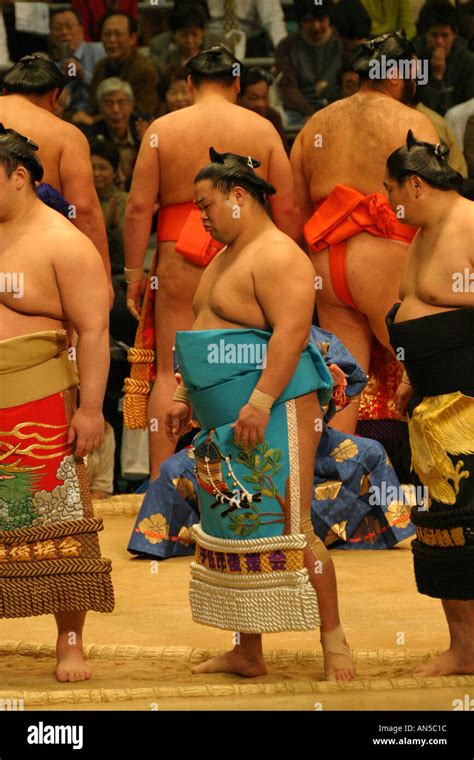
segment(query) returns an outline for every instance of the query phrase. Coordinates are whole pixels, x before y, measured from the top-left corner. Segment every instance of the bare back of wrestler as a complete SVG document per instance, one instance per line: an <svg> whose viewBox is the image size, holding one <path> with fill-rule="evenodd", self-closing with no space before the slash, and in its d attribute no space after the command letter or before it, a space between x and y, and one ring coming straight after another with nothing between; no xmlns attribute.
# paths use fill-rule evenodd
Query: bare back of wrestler
<svg viewBox="0 0 474 760"><path fill-rule="evenodd" d="M36 196L28 169L20 164L8 175L5 167L0 160L0 272L1 276L0 301L0 341L41 331L67 329L70 334L74 328L78 335L77 360L81 383L81 402L70 423L68 440L75 443L75 456L82 457L100 445L104 434L102 403L108 371L108 293L107 280L99 254L89 239L75 228L68 220L41 202ZM60 681L75 681L88 679L91 673L83 657L81 636L86 612L59 612L55 614L58 629L56 678ZM71 631L76 633L76 646L69 646ZM17 156L15 144L12 149L13 160Z"/></svg>
<svg viewBox="0 0 474 760"><path fill-rule="evenodd" d="M437 143L438 138L435 128L426 116L407 106L412 81L397 78L380 81L367 78L355 94L332 104L313 115L296 139L291 156L296 190L304 223L311 217L317 204L329 195L336 185L343 184L366 195L376 192L384 194L383 183L386 157L403 142L408 129L412 128L422 139ZM318 314L321 327L331 330L343 341L365 371L368 371L373 335L390 350L384 315L396 299L400 279L408 251L408 243L360 232L347 240L346 269L347 284L357 310L344 303L335 292L330 273L328 248L311 255L316 274L322 278L322 288L316 291ZM354 431L357 418L357 405L352 404L338 416L337 427Z"/></svg>
<svg viewBox="0 0 474 760"><path fill-rule="evenodd" d="M0 98L0 123L27 136L39 145L39 156L44 169L43 181L49 184L64 197L71 208L70 218L73 224L90 239L102 257L106 272L110 277L110 262L104 221L94 184L88 143L86 138L76 126L65 121L54 114L54 108L61 91L61 74L53 62L39 58L23 64L21 60L5 75L4 96ZM22 90L16 92L17 78L22 80ZM40 77L43 91L35 92ZM113 292L110 285L110 297L113 301Z"/></svg>
<svg viewBox="0 0 474 760"><path fill-rule="evenodd" d="M312 267L304 253L291 239L277 228L268 216L265 209L251 194L243 178L228 194L219 190L210 179L197 180L195 186L196 202L201 212L201 220L214 237L226 246L203 271L193 302L194 319L188 329L195 330L253 328L271 332L265 367L258 382L258 390L277 398L290 381L300 357L309 340L314 297ZM351 680L355 673L350 653L339 620L335 571L327 549L315 536L311 526L304 561L317 594L321 615L321 628L326 677L330 679ZM314 460L321 435L313 421L322 415L317 393L312 392L296 398L301 481L301 524L305 525L310 512ZM247 676L258 676L267 672L263 657L261 635L241 633L241 642L233 650L193 668L194 673L227 671ZM241 408L238 418L233 424L236 442L251 449L262 440L270 414L247 403ZM189 424L190 407L180 402L168 401L166 423L167 435L174 443ZM323 573L314 572L316 555L324 562ZM233 217L233 209L238 207L241 213Z"/></svg>
<svg viewBox="0 0 474 760"><path fill-rule="evenodd" d="M296 241L301 236L301 222L294 194L291 169L280 137L268 120L235 104L239 86L239 77L230 75L230 83L212 79L211 73L204 75L197 86L190 84L195 100L194 105L167 115L153 122L144 136L135 168L126 214L125 233L126 268L140 267L143 263L148 242L153 210L157 200L161 209L193 200L193 178L208 159L209 146L213 145L217 150L255 156L261 164L257 172L277 188L277 195L271 199L272 213L276 225ZM174 452L165 434L163 424L167 400L174 386L173 347L176 330L189 329L192 323L192 300L204 268L190 261L175 251L175 239L158 243L157 277L159 283L155 298L155 313L157 376L149 398L148 419L158 419L158 429L150 434L151 478L158 477L160 464ZM144 291L144 280L129 285L127 298L135 301L136 313L141 309L140 297ZM217 63L232 72L233 58L223 53L223 59ZM203 51L203 67L209 66Z"/></svg>

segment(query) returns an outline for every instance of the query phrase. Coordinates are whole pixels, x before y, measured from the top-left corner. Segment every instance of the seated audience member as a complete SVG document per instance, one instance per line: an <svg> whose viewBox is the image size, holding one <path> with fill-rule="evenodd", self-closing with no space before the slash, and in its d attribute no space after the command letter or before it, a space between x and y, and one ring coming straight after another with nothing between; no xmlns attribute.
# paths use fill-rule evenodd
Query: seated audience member
<svg viewBox="0 0 474 760"><path fill-rule="evenodd" d="M202 50L223 42L223 38L209 32L205 29L206 15L203 9L198 5L189 3L176 5L171 11L168 18L169 31L158 34L151 38L149 45L149 51L150 59L154 65L160 77L164 77L170 67L183 66Z"/></svg>
<svg viewBox="0 0 474 760"><path fill-rule="evenodd" d="M106 421L105 424L104 439L101 445L90 453L85 459L86 471L92 498L94 500L107 498L113 496L114 466L115 444L115 438L114 431L111 425Z"/></svg>
<svg viewBox="0 0 474 760"><path fill-rule="evenodd" d="M459 15L459 34L468 42L468 48L472 51L474 51L474 0L470 0L470 2L461 3L457 6Z"/></svg>
<svg viewBox="0 0 474 760"><path fill-rule="evenodd" d="M99 136L114 143L119 153L119 164L117 172L116 185L123 190L129 190L132 175L142 136L148 125L145 119L136 116L133 112L134 105L133 94L130 84L115 77L111 77L100 83L97 93L99 110L103 118L92 125L83 129L89 140Z"/></svg>
<svg viewBox="0 0 474 760"><path fill-rule="evenodd" d="M456 8L445 4L428 6L424 18L425 32L415 38L414 43L419 58L429 60L429 77L427 86L423 90L423 104L443 115L451 107L474 97L474 53L468 50L466 41L458 36L458 14Z"/></svg>
<svg viewBox="0 0 474 760"><path fill-rule="evenodd" d="M247 57L260 56L268 56L287 35L283 9L279 0L235 0L234 4L226 0L208 0L210 19L207 29L221 37L233 29L238 29L246 34L246 49L245 53Z"/></svg>
<svg viewBox="0 0 474 760"><path fill-rule="evenodd" d="M446 144L449 148L449 154L446 159L449 165L458 172L466 179L468 175L467 166L462 150L462 143L459 143L444 117L443 116L424 105L422 101L423 95L423 86L418 86L412 98L411 106L425 114L432 122L439 136L440 140Z"/></svg>
<svg viewBox="0 0 474 760"><path fill-rule="evenodd" d="M157 88L158 77L153 64L144 56L136 50L137 34L136 20L126 14L112 11L101 20L102 40L107 56L101 60L95 68L90 91L90 106L93 114L98 113L97 92L99 84L105 79L111 77L118 77L130 84L133 91L135 112L155 116L159 107Z"/></svg>
<svg viewBox="0 0 474 760"><path fill-rule="evenodd" d="M273 77L262 68L254 67L250 68L243 68L241 72L240 88L240 92L238 96L238 105L253 111L266 118L271 122L280 135L286 151L289 152L289 148L280 114L277 109L270 107L269 96L269 91L273 81Z"/></svg>
<svg viewBox="0 0 474 760"><path fill-rule="evenodd" d="M371 20L367 12L362 4L359 0L340 0L337 2L333 2L330 8L330 15L331 23L338 33L342 43L345 55L349 57L353 54L356 48L370 36L371 32Z"/></svg>
<svg viewBox="0 0 474 760"><path fill-rule="evenodd" d="M104 46L99 42L85 42L82 22L77 12L70 10L54 11L51 17L51 32L52 54L59 64L63 71L70 79L69 91L70 95L69 110L73 112L84 112L89 100L89 90L95 66L105 55Z"/></svg>
<svg viewBox="0 0 474 760"><path fill-rule="evenodd" d="M474 179L474 115L468 119L464 135L464 154L467 164L469 177Z"/></svg>
<svg viewBox="0 0 474 760"><path fill-rule="evenodd" d="M328 5L315 5L313 0L295 0L294 8L295 16L298 22L298 31L280 42L275 52L275 60L277 69L280 74L279 88L283 106L288 116L288 126L298 126L315 111L325 106L330 101L337 98L337 77L342 61L342 43L330 20Z"/></svg>
<svg viewBox="0 0 474 760"><path fill-rule="evenodd" d="M169 68L167 74L160 83L158 89L161 100L165 103L165 108L162 114L173 112L192 105L194 100L187 83L188 73L186 68L179 66Z"/></svg>
<svg viewBox="0 0 474 760"><path fill-rule="evenodd" d="M412 39L416 34L416 26L413 17L412 5L411 0L360 0L371 18L371 36L376 37L386 33L394 32L401 29L405 30L408 39Z"/></svg>
<svg viewBox="0 0 474 760"><path fill-rule="evenodd" d="M469 118L474 115L474 98L471 99L459 104L448 110L444 116L446 121L452 130L459 144L463 146L466 126Z"/></svg>
<svg viewBox="0 0 474 760"><path fill-rule="evenodd" d="M117 186L116 181L119 165L119 151L113 142L97 138L91 144L91 159L93 171L94 183L99 199L104 217L109 245L109 251L112 271L112 275L122 275L124 266L123 233L124 213L128 195Z"/></svg>
<svg viewBox="0 0 474 760"><path fill-rule="evenodd" d="M104 15L111 10L123 12L138 20L138 0L71 0L71 8L79 13L83 21L84 25L85 39L91 41L101 41L101 35L100 22Z"/></svg>

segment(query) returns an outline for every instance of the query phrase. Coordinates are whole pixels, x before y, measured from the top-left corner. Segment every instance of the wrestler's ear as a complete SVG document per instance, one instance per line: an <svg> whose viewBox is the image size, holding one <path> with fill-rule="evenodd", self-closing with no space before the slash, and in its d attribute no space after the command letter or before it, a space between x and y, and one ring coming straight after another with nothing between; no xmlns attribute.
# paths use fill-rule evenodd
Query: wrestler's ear
<svg viewBox="0 0 474 760"><path fill-rule="evenodd" d="M187 81L188 89L191 94L194 94L194 86L192 80L191 75L188 75L187 77Z"/></svg>
<svg viewBox="0 0 474 760"><path fill-rule="evenodd" d="M51 108L54 108L57 103L60 94L59 89L60 88L54 88L49 94L49 98L48 98Z"/></svg>
<svg viewBox="0 0 474 760"><path fill-rule="evenodd" d="M236 185L232 190L233 193L236 201L238 205L240 205L244 203L246 193L245 189L238 185Z"/></svg>
<svg viewBox="0 0 474 760"><path fill-rule="evenodd" d="M418 175L414 174L409 177L409 181L414 194L417 199L420 197L423 191L423 181Z"/></svg>
<svg viewBox="0 0 474 760"><path fill-rule="evenodd" d="M233 89L237 96L241 89L240 78L241 77L238 76L234 77L233 85Z"/></svg>

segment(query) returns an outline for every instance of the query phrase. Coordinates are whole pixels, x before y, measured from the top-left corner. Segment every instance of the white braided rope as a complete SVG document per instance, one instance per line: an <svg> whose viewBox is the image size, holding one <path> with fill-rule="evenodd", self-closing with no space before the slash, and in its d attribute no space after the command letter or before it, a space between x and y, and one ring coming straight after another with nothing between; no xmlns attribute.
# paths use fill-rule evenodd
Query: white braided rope
<svg viewBox="0 0 474 760"><path fill-rule="evenodd" d="M251 573L247 574L237 573L225 573L213 570L194 562L190 565L192 578L218 586L243 589L248 588L261 588L259 589L282 587L296 587L304 585L308 581L309 577L308 570L304 568L294 571L280 571L268 573Z"/></svg>
<svg viewBox="0 0 474 760"><path fill-rule="evenodd" d="M309 581L296 586L286 586L270 588L248 588L238 589L212 585L192 578L189 592L193 619L202 624L226 630L238 631L244 633L265 633L298 630L312 630L320 625L319 609L315 592Z"/></svg>
<svg viewBox="0 0 474 760"><path fill-rule="evenodd" d="M290 493L290 529L291 533L298 533L300 530L300 473L299 460L298 431L295 399L290 399L285 403L287 418L288 436Z"/></svg>
<svg viewBox="0 0 474 760"><path fill-rule="evenodd" d="M190 532L194 541L200 546L207 549L218 551L226 551L236 553L246 553L250 551L255 551L262 552L277 549L304 549L306 546L306 538L304 534L292 534L254 539L245 539L239 540L218 538L210 535L204 532L200 524L196 524L190 528Z"/></svg>

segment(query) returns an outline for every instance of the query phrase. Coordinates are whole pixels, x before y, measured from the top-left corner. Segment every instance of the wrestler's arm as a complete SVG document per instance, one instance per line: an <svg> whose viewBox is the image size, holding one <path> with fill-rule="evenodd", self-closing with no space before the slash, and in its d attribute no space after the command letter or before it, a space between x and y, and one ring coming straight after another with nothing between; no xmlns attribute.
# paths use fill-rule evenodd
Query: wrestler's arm
<svg viewBox="0 0 474 760"><path fill-rule="evenodd" d="M302 242L302 223L296 197L291 166L280 137L273 126L269 125L271 129L271 144L268 175L268 181L275 186L277 193L270 197L273 219L279 229L297 242Z"/></svg>
<svg viewBox="0 0 474 760"><path fill-rule="evenodd" d="M307 348L314 307L314 271L311 263L302 250L284 241L272 246L272 250L263 257L255 256L254 285L256 297L272 330L272 335L269 341L266 358L266 365L257 384L257 389L276 398L281 394L293 375L303 350Z"/></svg>
<svg viewBox="0 0 474 760"><path fill-rule="evenodd" d="M80 385L80 405L71 422L68 441L72 442L77 437L75 455L81 457L98 447L102 442L104 435L104 423L102 408L109 368L109 348L108 285L99 254L90 241L85 237L76 232L62 231L60 240L58 236L56 251L53 255L53 263L64 314L78 336L76 351Z"/></svg>
<svg viewBox="0 0 474 760"><path fill-rule="evenodd" d="M253 277L256 298L272 330L272 335L269 341L263 370L255 389L276 399L288 384L294 373L302 352L308 344L314 303L314 273L311 263L304 253L289 241L272 245L272 251L261 255L256 250ZM238 418L231 426L234 430L235 441L246 447L254 447L257 442L263 442L265 429L269 419L269 414L248 402L240 410Z"/></svg>
<svg viewBox="0 0 474 760"><path fill-rule="evenodd" d="M304 225L312 215L314 210L307 180L304 172L302 134L301 131L293 143L290 155L290 162L292 170L295 188L296 196L302 218L302 222Z"/></svg>
<svg viewBox="0 0 474 760"><path fill-rule="evenodd" d="M127 268L137 268L143 265L150 235L151 225L154 208L158 197L160 181L159 173L158 138L158 120L155 120L148 128L143 137L134 170L132 182L125 212L124 239L125 262Z"/></svg>
<svg viewBox="0 0 474 760"><path fill-rule="evenodd" d="M105 224L101 208L94 184L89 145L85 136L75 126L70 125L72 131L64 142L64 146L61 155L59 169L62 187L62 192L67 201L72 205L74 214L70 217L75 226L88 237L101 255L107 276L110 280L111 270Z"/></svg>

